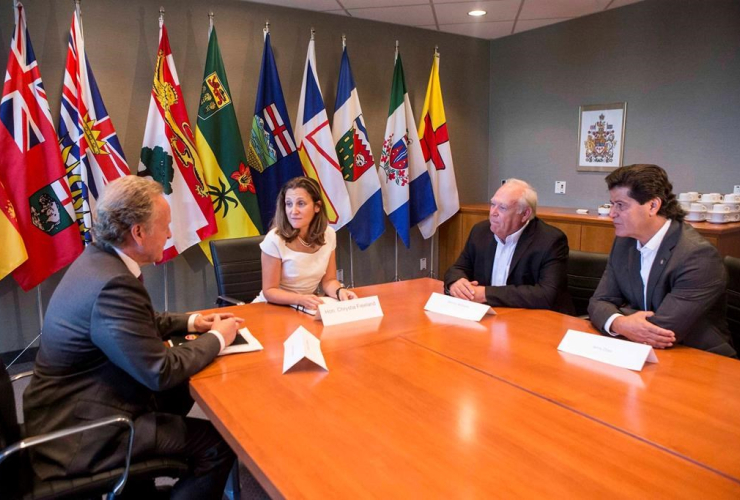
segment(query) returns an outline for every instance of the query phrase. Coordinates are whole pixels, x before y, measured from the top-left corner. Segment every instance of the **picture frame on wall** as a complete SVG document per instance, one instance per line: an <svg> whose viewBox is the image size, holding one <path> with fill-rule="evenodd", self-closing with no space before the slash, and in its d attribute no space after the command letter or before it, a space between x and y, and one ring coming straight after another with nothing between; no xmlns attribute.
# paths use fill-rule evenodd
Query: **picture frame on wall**
<svg viewBox="0 0 740 500"><path fill-rule="evenodd" d="M578 144L578 156L577 171L608 172L622 166L623 158L627 105L626 101L608 104L585 105L579 106Z"/></svg>

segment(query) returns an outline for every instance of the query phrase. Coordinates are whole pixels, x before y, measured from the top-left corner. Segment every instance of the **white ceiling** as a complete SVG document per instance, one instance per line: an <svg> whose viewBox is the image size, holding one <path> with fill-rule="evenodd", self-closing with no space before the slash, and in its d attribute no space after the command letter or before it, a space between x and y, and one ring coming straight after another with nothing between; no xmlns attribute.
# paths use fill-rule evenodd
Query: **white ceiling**
<svg viewBox="0 0 740 500"><path fill-rule="evenodd" d="M643 0L493 0L481 1L459 0L249 0L259 3L309 10L384 22L404 25L486 39L495 39L579 17L635 3ZM470 17L467 12L478 9L485 10L487 14L481 17Z"/></svg>

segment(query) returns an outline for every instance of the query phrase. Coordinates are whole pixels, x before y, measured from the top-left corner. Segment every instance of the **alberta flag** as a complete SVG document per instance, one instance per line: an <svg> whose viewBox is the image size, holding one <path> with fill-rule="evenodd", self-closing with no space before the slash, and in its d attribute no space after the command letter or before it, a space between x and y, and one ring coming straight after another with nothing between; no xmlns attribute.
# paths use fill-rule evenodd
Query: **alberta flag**
<svg viewBox="0 0 740 500"><path fill-rule="evenodd" d="M70 31L59 122L59 134L62 157L65 164L74 204L76 219L82 241L88 245L92 240L91 229L96 200L102 195L108 183L131 172L128 166L111 120L106 110L86 55L81 21L77 10L75 10Z"/></svg>
<svg viewBox="0 0 740 500"><path fill-rule="evenodd" d="M303 175L291 125L286 108L282 89L270 42L270 33L265 31L264 48L258 88L248 150L248 162L257 193L262 226L265 231L269 228L275 213L276 202L279 191L285 182L295 177Z"/></svg>
<svg viewBox="0 0 740 500"><path fill-rule="evenodd" d="M61 157L46 95L26 24L23 5L18 1L15 8L15 25L0 104L0 181L5 187L29 258L13 271L13 276L23 289L27 291L39 284L50 275L72 262L82 251L83 247L75 220L72 198ZM3 238L0 243L4 246L9 243ZM6 206L3 211L8 214Z"/></svg>
<svg viewBox="0 0 740 500"><path fill-rule="evenodd" d="M391 92L389 111L378 173L383 194L384 209L406 247L410 247L410 228L433 213L436 209L430 178L423 157L421 148L416 138L414 118L406 88L400 53L396 50L395 64Z"/></svg>
<svg viewBox="0 0 740 500"><path fill-rule="evenodd" d="M296 138L299 154L305 175L316 180L321 188L322 198L331 227L338 230L352 219L352 210L348 193L344 181L342 169L339 165L332 135L320 88L316 70L315 43L312 37L309 43L296 122Z"/></svg>
<svg viewBox="0 0 740 500"><path fill-rule="evenodd" d="M162 262L168 261L191 246L214 234L217 230L215 216L204 178L201 162L197 153L168 38L166 28L160 18L160 40L153 84L138 173L141 176L152 177L164 187L164 194L170 205L172 220L170 226L172 236L166 243Z"/></svg>
<svg viewBox="0 0 740 500"><path fill-rule="evenodd" d="M215 28L211 24L207 57L204 74L195 137L198 154L202 161L204 174L213 206L219 231L209 239L222 239L259 235L262 231L262 224L260 218L255 185L247 165L247 160L219 47ZM211 261L211 255L208 241L204 239L199 245Z"/></svg>
<svg viewBox="0 0 740 500"><path fill-rule="evenodd" d="M338 159L349 196L353 214L348 226L350 232L360 249L364 250L384 232L382 196L376 166L372 155L358 95L351 69L346 47L344 47L341 63L333 123L333 136Z"/></svg>
<svg viewBox="0 0 740 500"><path fill-rule="evenodd" d="M459 210L459 200L452 158L439 76L439 54L435 52L432 68L421 118L418 129L418 133L424 158L431 181L438 210L418 224L424 239L432 237L438 226L447 220Z"/></svg>

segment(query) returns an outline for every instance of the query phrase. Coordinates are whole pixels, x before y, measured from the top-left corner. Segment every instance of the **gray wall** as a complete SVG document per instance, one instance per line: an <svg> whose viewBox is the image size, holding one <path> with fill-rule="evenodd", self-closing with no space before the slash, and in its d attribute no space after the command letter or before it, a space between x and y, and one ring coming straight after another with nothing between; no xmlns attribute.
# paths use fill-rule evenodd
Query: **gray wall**
<svg viewBox="0 0 740 500"><path fill-rule="evenodd" d="M689 190L731 192L733 184L740 184L740 157L737 152L737 124L740 113L740 2L736 0L648 0L640 3L497 40L491 43L490 171L489 186L493 191L503 178L515 176L529 180L539 192L541 205L594 208L608 199L603 173L576 172L578 105L627 101L627 112L624 163L656 163L666 168L677 192ZM554 195L555 180L567 181L567 195Z"/></svg>
<svg viewBox="0 0 740 500"><path fill-rule="evenodd" d="M178 72L193 127L198 103L207 46L208 10L213 10L220 44L243 137L250 128L262 50L262 26L268 18L272 28L272 42L291 119L294 125L310 28L315 27L318 71L330 119L332 115L341 53L340 34L347 34L350 57L374 153L379 153L387 115L395 39L399 39L412 106L418 120L422 108L435 44L440 46L442 84L461 201L470 202L486 199L488 150L489 42L455 35L330 15L235 1L202 1L88 0L82 3L87 55L130 165L135 169L142 140L158 41L158 6L166 7L166 22ZM27 0L25 4L29 29L56 125L58 114L73 1ZM167 265L170 310L191 310L210 306L216 294L212 268L199 249L194 247ZM20 349L38 334L39 326L35 291L24 293L9 276L0 282L0 353ZM389 281L394 278L394 232L388 223L385 235L364 252L354 247L355 282L357 286ZM430 257L430 244L413 231L411 250L399 245L400 278L405 279L426 275L419 271L419 257ZM5 67L13 25L12 1L0 4L0 66ZM164 309L164 266L145 268L146 283L156 307ZM339 233L338 267L345 270L345 282L349 282L349 244L346 229ZM45 307L60 277L60 272L39 286Z"/></svg>

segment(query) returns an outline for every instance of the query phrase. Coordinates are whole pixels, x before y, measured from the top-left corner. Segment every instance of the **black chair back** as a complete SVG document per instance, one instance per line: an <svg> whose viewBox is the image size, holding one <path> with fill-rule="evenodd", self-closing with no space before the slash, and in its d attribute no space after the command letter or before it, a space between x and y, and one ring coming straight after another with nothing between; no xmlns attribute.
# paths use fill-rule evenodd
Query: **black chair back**
<svg viewBox="0 0 740 500"><path fill-rule="evenodd" d="M4 362L0 359L0 451L17 442L21 439L21 430L17 417L14 390ZM14 498L18 491L22 491L28 483L24 475L19 473L20 469L21 455L12 455L0 464L0 490L10 498Z"/></svg>
<svg viewBox="0 0 740 500"><path fill-rule="evenodd" d="M740 259L734 257L726 256L724 261L728 276L726 293L727 309L727 319L731 334L733 344L736 350L740 349Z"/></svg>
<svg viewBox="0 0 740 500"><path fill-rule="evenodd" d="M585 252L574 250L570 250L567 269L568 289L572 297L576 315L583 316L588 314L588 304L590 299L593 295L606 268L608 260L608 254Z"/></svg>
<svg viewBox="0 0 740 500"><path fill-rule="evenodd" d="M211 241L210 244L219 296L225 296L245 302L251 302L260 292L262 288L261 252L259 245L263 240L264 236L216 240Z"/></svg>

